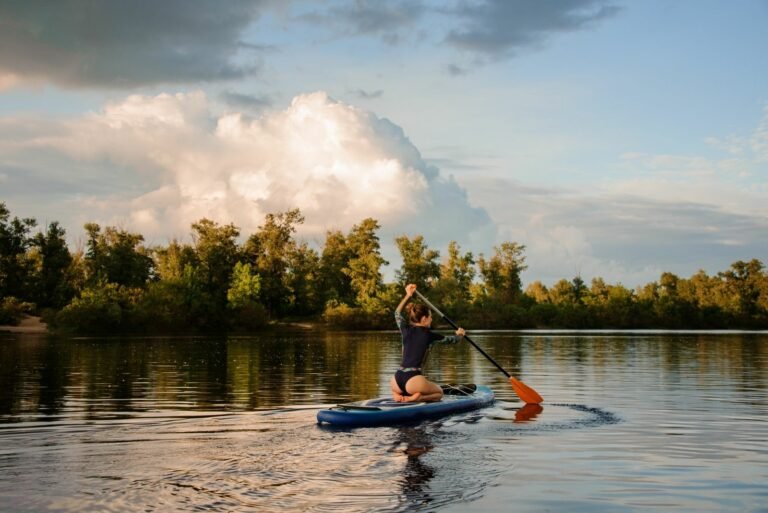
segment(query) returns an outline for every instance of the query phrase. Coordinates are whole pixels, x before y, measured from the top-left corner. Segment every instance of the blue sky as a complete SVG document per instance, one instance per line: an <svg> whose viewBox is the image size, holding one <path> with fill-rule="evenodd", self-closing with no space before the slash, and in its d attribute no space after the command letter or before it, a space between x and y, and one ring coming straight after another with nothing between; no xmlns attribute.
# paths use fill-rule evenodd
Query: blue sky
<svg viewBox="0 0 768 513"><path fill-rule="evenodd" d="M86 220L119 225L144 233L149 243L166 243L171 237L188 238L190 223L204 216L238 225L246 234L256 229L267 212L299 206L308 218L300 236L319 245L327 228L347 229L368 215L380 219L385 254L392 262L388 276L398 264L392 238L424 233L430 246L444 252L449 240L458 240L465 251L489 254L493 246L510 239L527 246L526 281L598 276L630 286L642 285L667 270L686 277L702 268L714 274L739 259L766 258L768 246L768 50L767 1L495 1L354 1L112 2L69 0L55 3L0 2L0 197L15 215L61 221L76 246Z"/></svg>

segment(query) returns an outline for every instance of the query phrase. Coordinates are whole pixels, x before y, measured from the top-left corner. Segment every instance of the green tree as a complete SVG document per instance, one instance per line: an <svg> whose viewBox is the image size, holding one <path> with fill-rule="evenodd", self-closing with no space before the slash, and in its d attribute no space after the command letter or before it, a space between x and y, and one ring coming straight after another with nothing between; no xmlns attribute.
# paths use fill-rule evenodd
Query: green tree
<svg viewBox="0 0 768 513"><path fill-rule="evenodd" d="M60 308L67 304L74 296L76 292L69 273L73 263L73 259L65 240L65 230L56 222L51 222L45 233L38 233L32 241L39 255L39 266L35 275L36 289L37 293L36 302L39 307L45 307Z"/></svg>
<svg viewBox="0 0 768 513"><path fill-rule="evenodd" d="M33 241L29 234L31 229L36 226L36 221L31 218L19 219L18 217L10 218L10 212L4 203L0 201L0 297L15 297L26 300L30 299L28 296L31 266L26 254Z"/></svg>
<svg viewBox="0 0 768 513"><path fill-rule="evenodd" d="M351 287L358 305L364 306L380 295L383 289L383 278L381 272L381 266L389 264L380 254L380 242L377 232L380 228L379 222L372 218L367 218L353 227L347 237L347 242L350 248L352 256L349 260L347 266L341 271L349 278Z"/></svg>
<svg viewBox="0 0 768 513"><path fill-rule="evenodd" d="M432 288L439 279L441 274L441 267L438 259L440 255L438 251L429 249L421 235L417 235L411 239L407 236L396 237L395 241L400 253L402 260L401 268L396 273L396 278L399 284L403 286L408 283L415 283L421 291L425 292Z"/></svg>
<svg viewBox="0 0 768 513"><path fill-rule="evenodd" d="M662 327L676 329L694 327L698 324L698 313L695 304L679 294L680 289L684 288L684 281L674 274L669 272L664 272L660 277L658 284L658 298L654 306L654 309L658 324Z"/></svg>
<svg viewBox="0 0 768 513"><path fill-rule="evenodd" d="M237 262L233 270L231 284L227 293L228 306L234 309L252 305L258 303L260 291L260 277L252 271L251 265L246 263Z"/></svg>
<svg viewBox="0 0 768 513"><path fill-rule="evenodd" d="M186 266L197 266L199 262L194 248L187 244L182 244L174 240L166 247L162 247L154 248L152 254L154 259L155 271L157 277L161 280L167 281L172 280L179 280L183 276Z"/></svg>
<svg viewBox="0 0 768 513"><path fill-rule="evenodd" d="M448 248L448 253L440 267L440 276L433 290L435 296L440 298L442 304L456 315L462 315L466 312L471 301L471 288L476 273L474 259L471 252L462 255L458 242L450 241Z"/></svg>
<svg viewBox="0 0 768 513"><path fill-rule="evenodd" d="M319 281L320 280L324 303L330 300L349 305L355 304L355 296L350 275L345 269L349 270L349 262L356 256L351 246L342 232L338 230L327 231L325 241L320 259Z"/></svg>
<svg viewBox="0 0 768 513"><path fill-rule="evenodd" d="M574 293L573 283L565 279L559 279L553 286L549 288L549 301L553 304L557 306L572 305L576 305L578 302Z"/></svg>
<svg viewBox="0 0 768 513"><path fill-rule="evenodd" d="M765 275L763 271L765 265L759 260L753 259L748 262L740 261L734 262L729 269L717 275L724 281L724 289L728 297L727 309L748 324L758 316L758 304Z"/></svg>
<svg viewBox="0 0 768 513"><path fill-rule="evenodd" d="M582 295L583 302L588 308L593 319L599 327L624 328L634 327L638 320L636 316L637 309L634 292L619 284L614 285L606 284L604 280L598 277L593 279L588 293Z"/></svg>
<svg viewBox="0 0 768 513"><path fill-rule="evenodd" d="M526 269L524 253L525 246L514 242L505 242L494 248L494 255L488 260L481 254L477 261L484 288L485 294L507 304L515 304L520 300L522 293L522 284L520 274Z"/></svg>
<svg viewBox="0 0 768 513"><path fill-rule="evenodd" d="M391 304L396 301L392 296L399 293L396 286L384 286L380 267L387 264L380 254L380 242L376 231L381 227L375 219L367 218L352 228L347 236L343 237L339 232L329 232L323 252L324 258L323 270L325 283L337 283L336 292L328 296L323 318L331 325L350 328L382 328L391 325ZM340 270L344 278L333 275Z"/></svg>
<svg viewBox="0 0 768 513"><path fill-rule="evenodd" d="M324 303L322 295L320 280L320 257L316 251L303 242L292 246L287 255L288 265L285 280L287 288L290 292L290 313L303 316L319 313Z"/></svg>
<svg viewBox="0 0 768 513"><path fill-rule="evenodd" d="M528 285L525 291L525 295L531 298L535 303L540 304L549 303L549 290L542 282L537 280Z"/></svg>
<svg viewBox="0 0 768 513"><path fill-rule="evenodd" d="M264 223L255 234L251 235L245 245L244 252L247 258L254 264L261 278L261 295L263 304L272 315L280 316L286 314L290 308L290 291L287 284L286 275L288 271L290 255L295 250L296 244L294 238L296 227L304 222L304 218L299 209L294 209L286 212L275 214L267 214Z"/></svg>
<svg viewBox="0 0 768 513"><path fill-rule="evenodd" d="M221 225L211 220L204 218L192 225L195 251L199 275L203 281L206 292L210 295L217 313L221 314L226 304L227 293L230 284L230 280L234 266L241 258L241 253L236 240L240 233L238 228L231 224ZM183 250L177 259L184 261L184 255Z"/></svg>
<svg viewBox="0 0 768 513"><path fill-rule="evenodd" d="M112 283L131 288L144 288L150 277L154 264L143 244L144 239L142 235L131 233L125 230L107 226L102 234L100 225L93 223L87 223L84 227L88 235L87 250L85 257L86 266L88 271L88 285L93 286L99 283Z"/></svg>

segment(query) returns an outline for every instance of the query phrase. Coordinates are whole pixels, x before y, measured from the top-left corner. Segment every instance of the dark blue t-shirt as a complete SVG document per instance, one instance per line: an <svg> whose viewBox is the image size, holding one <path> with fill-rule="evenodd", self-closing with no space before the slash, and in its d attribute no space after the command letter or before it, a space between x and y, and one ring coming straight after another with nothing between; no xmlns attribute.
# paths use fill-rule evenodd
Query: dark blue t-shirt
<svg viewBox="0 0 768 513"><path fill-rule="evenodd" d="M405 319L400 312L395 312L395 318L401 333L403 343L401 368L422 368L428 351L431 344L438 341L453 343L457 341L460 337L452 336L446 336L433 332L429 329L424 327L410 325Z"/></svg>

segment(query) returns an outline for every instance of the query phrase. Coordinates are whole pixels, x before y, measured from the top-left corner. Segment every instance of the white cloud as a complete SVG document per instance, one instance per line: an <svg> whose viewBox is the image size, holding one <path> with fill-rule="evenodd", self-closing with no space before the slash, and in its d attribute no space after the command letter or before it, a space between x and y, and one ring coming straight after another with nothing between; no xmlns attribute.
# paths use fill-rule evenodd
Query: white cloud
<svg viewBox="0 0 768 513"><path fill-rule="evenodd" d="M763 163L768 162L768 105L763 110L763 117L754 131L750 136L746 137L731 136L723 139L711 137L708 142L714 146L730 153L734 156L740 159L749 159L757 163Z"/></svg>
<svg viewBox="0 0 768 513"><path fill-rule="evenodd" d="M546 283L579 275L588 280L596 276L633 286L657 279L661 272L668 271L688 276L702 268L710 272L722 271L738 259L764 258L768 248L768 187L762 142L768 130L768 113L767 109L762 120L751 135L731 138L716 147L727 152L720 158L691 155L628 153L621 155L611 181L605 180L570 189L542 186L533 187L505 179L474 178L464 184L474 199L485 206L498 227L501 239L525 243L529 269L523 277L530 281L540 279Z"/></svg>
<svg viewBox="0 0 768 513"><path fill-rule="evenodd" d="M438 248L452 238L464 243L481 240L491 244L494 230L485 211L471 207L463 190L450 178L442 177L437 169L428 165L398 126L367 111L333 100L322 92L297 96L285 110L269 112L255 119L238 112L217 116L205 94L199 92L148 96L132 95L95 113L61 122L57 127L38 126L39 134L17 141L12 148L0 149L0 160L15 160L18 165L37 166L24 152L56 151L67 168L88 165L101 170L100 180L107 183L120 172L122 185L104 194L89 194L82 203L92 221L127 226L155 240L189 233L189 225L203 217L237 224L245 234L255 231L268 213L299 207L307 218L302 234L319 238L330 228L347 229L368 216L378 219L389 236L396 233L423 234ZM2 127L11 129L14 122L6 120Z"/></svg>
<svg viewBox="0 0 768 513"><path fill-rule="evenodd" d="M13 88L22 82L22 79L17 74L5 72L0 72L0 91L2 91Z"/></svg>

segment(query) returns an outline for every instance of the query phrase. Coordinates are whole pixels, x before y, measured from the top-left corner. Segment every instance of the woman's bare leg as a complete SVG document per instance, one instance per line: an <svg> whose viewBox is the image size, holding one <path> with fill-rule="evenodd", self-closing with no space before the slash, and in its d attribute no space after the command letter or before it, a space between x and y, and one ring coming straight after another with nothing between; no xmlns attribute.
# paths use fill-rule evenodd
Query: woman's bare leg
<svg viewBox="0 0 768 513"><path fill-rule="evenodd" d="M423 375L418 375L411 378L406 384L406 390L412 398L417 394L419 394L419 400L427 402L431 402L440 401L443 396L443 392L440 386L427 380ZM410 398L406 398L407 401Z"/></svg>

